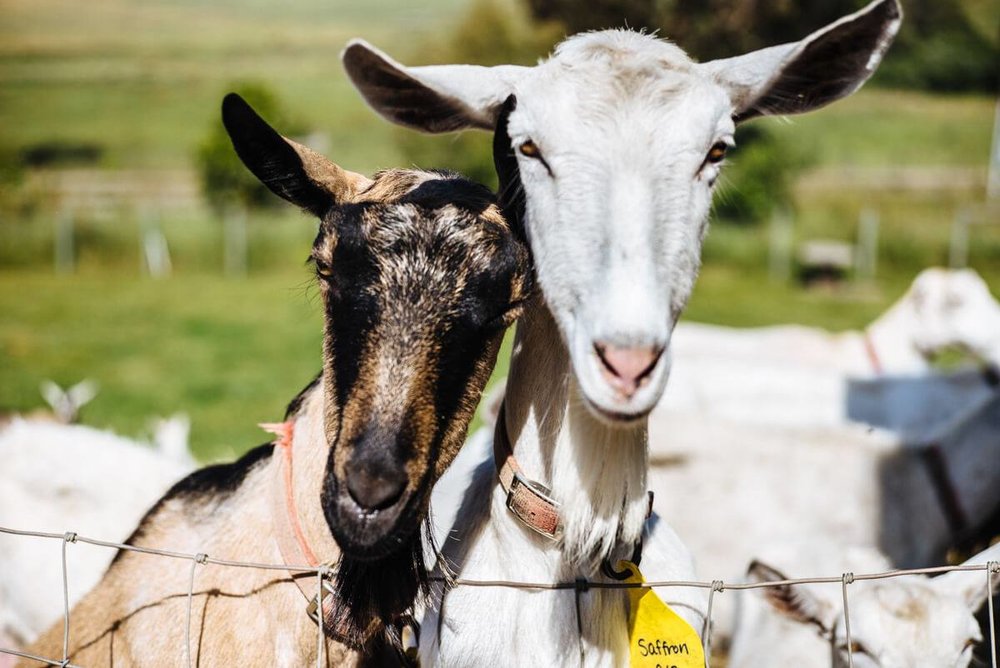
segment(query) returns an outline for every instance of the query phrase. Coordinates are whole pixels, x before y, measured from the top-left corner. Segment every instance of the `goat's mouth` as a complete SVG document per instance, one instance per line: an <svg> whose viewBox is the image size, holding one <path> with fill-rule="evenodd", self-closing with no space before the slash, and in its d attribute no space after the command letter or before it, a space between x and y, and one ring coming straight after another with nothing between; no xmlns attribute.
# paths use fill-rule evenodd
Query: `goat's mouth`
<svg viewBox="0 0 1000 668"><path fill-rule="evenodd" d="M648 416L652 410L652 407L635 412L629 412L608 410L600 406L584 395L583 398L586 406L590 412L603 421L614 425L626 427L638 422Z"/></svg>
<svg viewBox="0 0 1000 668"><path fill-rule="evenodd" d="M340 549L347 555L359 560L373 560L383 558L407 546L420 525L421 511L426 507L426 486L422 483L414 488L410 485L391 501L374 508L367 508L359 504L349 491L346 483L331 475L325 485L321 501L327 523Z"/></svg>

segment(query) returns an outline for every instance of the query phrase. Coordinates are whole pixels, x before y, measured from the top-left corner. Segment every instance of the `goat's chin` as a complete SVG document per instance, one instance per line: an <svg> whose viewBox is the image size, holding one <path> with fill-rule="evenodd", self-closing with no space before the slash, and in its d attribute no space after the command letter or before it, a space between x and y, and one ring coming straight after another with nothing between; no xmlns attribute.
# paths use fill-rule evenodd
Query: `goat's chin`
<svg viewBox="0 0 1000 668"><path fill-rule="evenodd" d="M641 412L635 413L612 411L605 409L588 399L584 393L583 397L585 406L590 414L605 425L610 427L624 429L629 429L640 425L644 418L648 416L652 409L645 410Z"/></svg>
<svg viewBox="0 0 1000 668"><path fill-rule="evenodd" d="M377 560L357 560L344 554L334 579L334 587L342 604L339 608L338 627L349 645L369 652L383 643L398 647L398 639L393 637L392 628L413 606L418 597L426 595L428 588L428 577L424 566L422 546L419 535L411 535L397 551Z"/></svg>

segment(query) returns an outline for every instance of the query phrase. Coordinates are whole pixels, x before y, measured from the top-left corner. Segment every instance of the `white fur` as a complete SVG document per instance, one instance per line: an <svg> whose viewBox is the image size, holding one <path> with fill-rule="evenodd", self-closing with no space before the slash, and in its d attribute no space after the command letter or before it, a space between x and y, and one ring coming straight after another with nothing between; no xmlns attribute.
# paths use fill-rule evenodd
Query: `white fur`
<svg viewBox="0 0 1000 668"><path fill-rule="evenodd" d="M965 668L970 665L973 645L983 639L974 615L986 599L985 574L981 571L955 572L935 577L911 576L872 581L858 581L848 586L852 641L859 643L866 651L853 653L854 668L910 668L914 666ZM770 665L804 668L846 668L846 656L839 648L846 644L841 585L797 585L805 605L816 612L823 629L774 609L765 600L762 590L740 592L740 617L729 660L730 668ZM764 561L791 579L846 572L867 573L890 570L886 556L871 548L846 548L821 540L772 548ZM1000 558L1000 544L968 560L965 564L981 564ZM820 637L820 632L832 633L832 639Z"/></svg>
<svg viewBox="0 0 1000 668"><path fill-rule="evenodd" d="M647 434L645 416L661 396L668 375L668 355L663 355L638 390L628 398L616 392L603 373L596 346L665 349L696 278L712 190L720 165L706 160L714 144L732 142L735 115L807 111L807 105L778 103L792 93L780 75L804 55L806 44L829 38L826 30L787 48L742 56L723 70L696 64L670 43L624 29L576 35L559 46L551 58L532 68L404 67L360 41L349 45L343 56L349 75L374 108L392 120L430 131L491 127L509 94L517 98L507 124L526 196L526 226L544 299L529 306L519 325L507 391L506 419L516 455L526 475L546 483L562 506L563 538L555 543L533 534L508 513L491 464L482 465L467 493L443 553L463 578L551 582L597 577L601 560L627 555L642 533L646 511ZM443 601L440 645L436 634L438 609L429 611L420 651L427 665L563 665L581 660L586 665L622 665L627 661L626 598L622 591L592 590L581 599L582 634L578 634L573 592L529 592L507 588L457 587ZM864 25L875 39L863 43L839 32L833 37L845 62L881 55L899 25L896 0L879 0L836 26ZM643 568L651 576L686 580L694 575L689 553L661 522L655 548L644 553ZM705 592L680 589L663 595L698 627ZM820 106L854 90L872 73L860 67L850 76L836 73L842 92L816 99ZM520 151L530 139L546 162ZM414 96L392 94L394 90L420 92Z"/></svg>
<svg viewBox="0 0 1000 668"><path fill-rule="evenodd" d="M112 540L124 540L134 530L144 513L169 487L193 468L192 460L178 461L146 445L94 428L16 419L0 432L0 459L3 463L3 473L0 477L0 526L47 532L75 531L80 534ZM0 630L20 642L29 642L61 616L63 610L60 542L0 534ZM115 551L83 544L67 545L69 598L71 607L100 580Z"/></svg>

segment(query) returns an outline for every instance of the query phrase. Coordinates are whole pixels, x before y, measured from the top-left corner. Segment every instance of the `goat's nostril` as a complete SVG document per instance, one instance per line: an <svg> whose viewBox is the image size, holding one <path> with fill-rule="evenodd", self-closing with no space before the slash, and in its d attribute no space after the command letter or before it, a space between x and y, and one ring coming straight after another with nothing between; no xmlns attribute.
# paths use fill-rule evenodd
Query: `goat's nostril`
<svg viewBox="0 0 1000 668"><path fill-rule="evenodd" d="M632 348L609 345L598 342L594 344L595 351L602 364L602 374L606 381L626 398L630 398L643 385L647 382L651 374L663 352L664 348L644 347L636 347Z"/></svg>
<svg viewBox="0 0 1000 668"><path fill-rule="evenodd" d="M407 483L407 477L403 471L391 471L387 470L373 471L364 467L347 473L347 489L353 500L362 508L369 511L382 510L392 506L401 498Z"/></svg>

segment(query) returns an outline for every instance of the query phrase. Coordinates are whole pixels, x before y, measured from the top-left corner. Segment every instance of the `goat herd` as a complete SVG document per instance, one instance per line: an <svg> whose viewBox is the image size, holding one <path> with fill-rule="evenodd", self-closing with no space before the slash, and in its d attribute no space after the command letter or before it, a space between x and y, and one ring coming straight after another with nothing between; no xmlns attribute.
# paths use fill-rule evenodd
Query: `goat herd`
<svg viewBox="0 0 1000 668"><path fill-rule="evenodd" d="M663 587L643 596L603 584L642 576L648 581L760 581L943 564L949 550L971 552L1000 530L1000 402L995 371L936 372L924 361L937 349L960 345L985 361L1000 362L1000 307L972 271L926 270L895 306L863 332L832 335L792 326L743 331L677 322L694 286L713 188L738 123L759 115L804 113L849 95L871 76L901 25L898 0L879 0L800 41L699 65L670 43L626 29L571 36L537 67L403 66L362 41L351 42L342 56L349 77L373 109L393 122L430 133L475 128L493 131L499 195L450 172L393 169L366 178L280 135L235 94L223 100L223 121L241 161L271 190L319 219L311 255L325 315L321 373L289 404L284 422L266 426L276 437L238 460L190 472L192 465L93 429L17 419L0 430L0 455L7 464L0 492L0 525L127 539L129 546L203 553L233 561L289 565L288 571L201 566L191 595L188 570L142 552L72 546L68 659L77 666L132 665L279 666L384 664L478 666L639 665L647 657L681 666L699 664L710 595L703 587ZM714 594L715 645L729 644L729 666L967 666L984 634L973 616L988 597L981 569L853 584L849 633L839 587L795 585ZM63 656L58 553L48 543L0 534L0 646L50 658ZM507 386L483 402L485 427L465 439L508 326L518 322ZM293 567L330 565L330 581ZM1000 559L996 545L969 563Z"/></svg>

